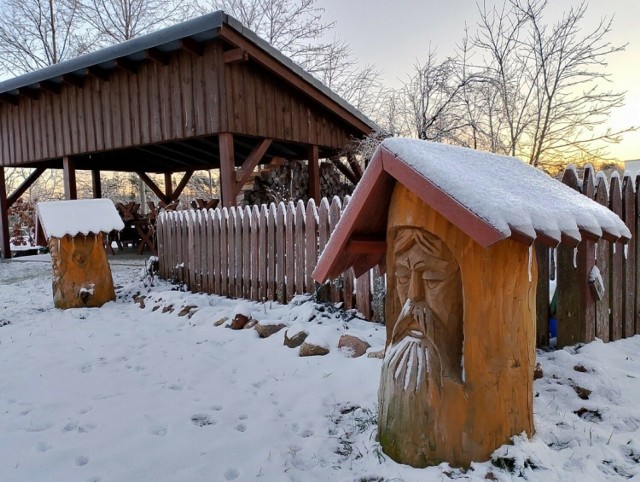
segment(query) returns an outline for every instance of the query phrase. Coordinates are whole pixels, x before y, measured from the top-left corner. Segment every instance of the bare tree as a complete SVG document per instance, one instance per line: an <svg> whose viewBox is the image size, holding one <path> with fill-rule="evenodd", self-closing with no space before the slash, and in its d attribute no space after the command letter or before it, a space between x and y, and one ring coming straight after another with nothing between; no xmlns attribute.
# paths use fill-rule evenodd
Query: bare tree
<svg viewBox="0 0 640 482"><path fill-rule="evenodd" d="M80 13L82 19L90 28L97 38L98 44L111 44L128 40L184 19L187 13L187 5L185 0L79 0L82 6Z"/></svg>
<svg viewBox="0 0 640 482"><path fill-rule="evenodd" d="M86 33L80 24L79 13L79 5L77 0L0 0L0 66L12 75L18 75L48 66L76 56L87 51Z"/></svg>
<svg viewBox="0 0 640 482"><path fill-rule="evenodd" d="M615 46L605 39L611 30L612 20L604 18L593 30L585 31L583 25L587 9L586 2L568 9L557 22L549 24L543 20L548 0L510 0L502 10L488 9L485 4L479 9L480 19L474 45L483 59L482 71L498 93L497 100L490 108L498 109L501 122L499 134L509 154L521 156L534 166L559 157L586 156L600 159L605 153L604 144L619 141L622 133L603 128L612 110L624 104L624 94L605 88L611 79L605 68L609 56L624 49L624 46Z"/></svg>

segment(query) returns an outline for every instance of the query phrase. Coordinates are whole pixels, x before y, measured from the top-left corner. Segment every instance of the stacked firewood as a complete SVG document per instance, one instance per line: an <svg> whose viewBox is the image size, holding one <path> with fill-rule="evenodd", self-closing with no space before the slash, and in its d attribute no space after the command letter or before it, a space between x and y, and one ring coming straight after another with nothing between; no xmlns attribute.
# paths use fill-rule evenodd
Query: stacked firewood
<svg viewBox="0 0 640 482"><path fill-rule="evenodd" d="M309 182L307 165L305 161L291 161L283 159L278 165L265 167L257 171L252 183L248 183L246 187L242 190L238 198L238 204L245 205L266 204L274 202L302 200L306 202L309 197ZM348 182L343 181L335 166L327 161L320 164L320 180L321 196L331 198L336 195L342 197L352 192L353 188Z"/></svg>

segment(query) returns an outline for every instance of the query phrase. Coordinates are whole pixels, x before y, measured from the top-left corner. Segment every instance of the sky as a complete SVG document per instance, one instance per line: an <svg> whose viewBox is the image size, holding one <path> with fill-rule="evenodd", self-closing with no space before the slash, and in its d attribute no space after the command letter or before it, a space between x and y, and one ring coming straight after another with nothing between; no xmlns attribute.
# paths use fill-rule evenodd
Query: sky
<svg viewBox="0 0 640 482"><path fill-rule="evenodd" d="M318 6L324 8L326 21L336 21L336 35L349 43L355 56L364 64L375 64L382 72L386 85L398 86L416 62L424 60L430 47L435 48L440 56L451 54L456 44L463 36L466 23L471 29L477 19L476 0L369 0L365 3L361 0L318 0ZM616 130L631 126L640 126L640 82L637 76L640 59L640 29L636 20L640 17L640 3L636 0L593 0L589 3L584 26L586 31L589 26L594 27L601 18L613 16L613 29L608 39L615 45L628 44L625 51L610 57L607 69L611 73L612 87L621 91L626 91L626 105L611 115L611 128ZM611 155L620 160L640 159L640 132L626 134L621 143L610 147ZM550 0L549 14L558 14L579 2L564 0Z"/></svg>

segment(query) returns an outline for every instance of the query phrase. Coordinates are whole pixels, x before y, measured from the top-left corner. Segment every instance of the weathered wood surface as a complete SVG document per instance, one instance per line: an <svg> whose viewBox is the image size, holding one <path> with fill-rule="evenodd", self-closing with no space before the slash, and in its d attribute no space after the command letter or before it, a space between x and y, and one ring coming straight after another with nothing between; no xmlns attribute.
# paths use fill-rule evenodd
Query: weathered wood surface
<svg viewBox="0 0 640 482"><path fill-rule="evenodd" d="M109 301L115 300L115 294L112 275L103 245L102 233L90 234L86 236L80 235L73 237L68 235L61 238L49 238L48 245L50 250L53 273L53 295L55 307L61 309L85 307L99 307Z"/></svg>
<svg viewBox="0 0 640 482"><path fill-rule="evenodd" d="M547 346L549 343L549 319L550 315L549 310L549 254L550 248L535 242L535 251L538 270L536 308L536 346Z"/></svg>
<svg viewBox="0 0 640 482"><path fill-rule="evenodd" d="M356 281L351 270L340 277L325 284L323 291L311 277L317 260L344 208L342 201L335 197L330 204L325 197L318 208L312 199L306 204L282 203L250 208L219 208L206 211L182 211L163 213L158 217L158 239L161 277L174 278L185 283L189 289L258 301L271 300L287 303L298 293L328 292L332 300L346 308L356 308L368 320L382 314L373 307L374 292L373 287L377 286L378 294L385 281L375 280L382 275L374 275L374 271L366 273Z"/></svg>
<svg viewBox="0 0 640 482"><path fill-rule="evenodd" d="M464 377L451 375L438 378L434 372L433 384L422 385L417 391L404 390L406 377L397 390L385 386L384 370L380 389L378 435L383 450L394 459L415 466L434 465L446 460L454 466L468 466L473 460L486 460L496 448L509 441L511 436L519 433L533 434L533 372L535 361L535 304L537 268L527 246L510 240L504 240L485 250L434 210L427 207L418 197L403 186L397 185L389 209L389 229L399 226L416 225L443 241L458 265L462 283L460 300L470 309L464 309L463 321L464 333L463 358L445 363L451 370L463 362ZM402 308L401 298L395 295L394 248L387 251L388 281L387 304L387 340L393 337L398 316ZM435 339L431 341L439 349L440 357L432 357L431 371L436 369L438 360L447 360L445 353L457 353L456 335L439 336L433 327ZM447 300L437 297L426 302L434 318L442 319L447 312ZM446 315L445 329L450 328L453 318ZM441 279L450 280L451 273Z"/></svg>

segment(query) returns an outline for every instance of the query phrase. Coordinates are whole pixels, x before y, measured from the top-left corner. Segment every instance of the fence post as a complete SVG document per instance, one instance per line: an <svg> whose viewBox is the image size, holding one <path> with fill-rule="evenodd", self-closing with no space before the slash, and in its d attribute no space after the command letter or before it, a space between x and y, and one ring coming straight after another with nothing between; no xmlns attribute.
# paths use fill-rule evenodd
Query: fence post
<svg viewBox="0 0 640 482"><path fill-rule="evenodd" d="M595 261L595 246L593 242L584 238L575 249L560 245L557 250L558 256L557 303L557 318L558 332L557 343L559 347L570 345L580 342L591 342L595 335L595 301L590 292L588 278ZM575 170L566 169L561 182L580 192L580 186ZM586 170L584 187L586 196L593 193L593 180L591 171Z"/></svg>
<svg viewBox="0 0 640 482"><path fill-rule="evenodd" d="M596 249L596 265L599 268L604 286L604 295L602 299L596 303L596 336L606 343L610 341L610 319L609 315L610 303L609 253L611 243L601 238L598 243ZM599 172L597 178L597 185L595 199L601 205L608 207L608 199L609 197L607 184L607 180L604 173Z"/></svg>
<svg viewBox="0 0 640 482"><path fill-rule="evenodd" d="M306 279L306 291L311 293L315 292L315 281L311 275L317 264L318 252L318 233L317 229L318 223L318 214L315 201L312 197L307 204L305 230L305 253L307 274Z"/></svg>
<svg viewBox="0 0 640 482"><path fill-rule="evenodd" d="M536 298L536 346L549 346L549 248L536 242L535 247L538 270Z"/></svg>
<svg viewBox="0 0 640 482"><path fill-rule="evenodd" d="M610 300L611 304L610 309L611 331L610 335L612 341L618 340L622 338L623 330L623 254L623 245L616 243L611 243L610 258L610 271L611 287ZM610 191L609 208L622 218L622 198L620 180L617 175L612 175L610 183Z"/></svg>
<svg viewBox="0 0 640 482"><path fill-rule="evenodd" d="M624 177L622 186L623 208L623 220L629 228L631 232L631 239L628 244L623 248L625 257L623 267L623 289L624 337L630 337L635 334L635 293L636 289L635 256L636 234L635 227L636 217L634 185L631 175L627 173Z"/></svg>

